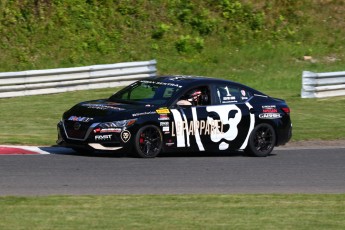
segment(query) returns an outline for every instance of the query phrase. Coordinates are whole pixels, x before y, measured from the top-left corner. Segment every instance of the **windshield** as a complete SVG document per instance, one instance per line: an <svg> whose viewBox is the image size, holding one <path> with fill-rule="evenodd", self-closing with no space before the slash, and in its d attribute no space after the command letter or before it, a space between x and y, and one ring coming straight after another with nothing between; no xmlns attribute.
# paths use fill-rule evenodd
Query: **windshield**
<svg viewBox="0 0 345 230"><path fill-rule="evenodd" d="M111 101L120 101L130 103L150 104L157 105L161 105L166 104L166 102L182 88L182 86L174 83L170 83L157 81L144 80L140 80L127 87L111 96L109 99Z"/></svg>

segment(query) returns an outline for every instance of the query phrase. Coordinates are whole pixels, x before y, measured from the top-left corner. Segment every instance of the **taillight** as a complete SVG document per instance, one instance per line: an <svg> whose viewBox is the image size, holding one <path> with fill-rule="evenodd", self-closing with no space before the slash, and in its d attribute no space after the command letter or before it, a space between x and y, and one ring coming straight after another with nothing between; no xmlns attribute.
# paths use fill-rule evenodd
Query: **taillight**
<svg viewBox="0 0 345 230"><path fill-rule="evenodd" d="M282 107L281 109L287 114L290 114L290 108L286 107Z"/></svg>

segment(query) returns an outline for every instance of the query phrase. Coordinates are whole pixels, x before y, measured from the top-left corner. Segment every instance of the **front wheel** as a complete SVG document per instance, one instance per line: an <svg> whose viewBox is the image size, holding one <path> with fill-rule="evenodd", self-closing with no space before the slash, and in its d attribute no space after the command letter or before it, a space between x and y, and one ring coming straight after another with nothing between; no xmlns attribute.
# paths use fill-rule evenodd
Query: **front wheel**
<svg viewBox="0 0 345 230"><path fill-rule="evenodd" d="M276 141L276 137L275 132L272 126L268 124L264 123L262 123L255 127L251 133L246 151L247 152L251 155L259 157L265 157L269 155L272 151L275 145Z"/></svg>
<svg viewBox="0 0 345 230"><path fill-rule="evenodd" d="M163 139L162 134L160 130L157 126L151 125L147 125L142 127L141 127L138 131L135 137L135 148L137 155L138 156L144 158L153 158L155 157L161 152L162 148L163 141L161 140Z"/></svg>

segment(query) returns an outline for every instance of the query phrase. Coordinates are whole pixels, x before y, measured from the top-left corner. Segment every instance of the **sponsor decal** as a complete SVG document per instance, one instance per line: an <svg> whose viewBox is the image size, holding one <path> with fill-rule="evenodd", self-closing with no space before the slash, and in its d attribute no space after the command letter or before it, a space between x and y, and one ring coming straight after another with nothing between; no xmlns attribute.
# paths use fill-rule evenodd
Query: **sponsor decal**
<svg viewBox="0 0 345 230"><path fill-rule="evenodd" d="M95 141L107 141L111 140L112 134L108 134L110 135L96 135L95 137Z"/></svg>
<svg viewBox="0 0 345 230"><path fill-rule="evenodd" d="M264 109L265 108L276 108L276 106L274 105L265 105L261 107Z"/></svg>
<svg viewBox="0 0 345 230"><path fill-rule="evenodd" d="M266 105L262 106L262 109L276 109L276 106L274 105Z"/></svg>
<svg viewBox="0 0 345 230"><path fill-rule="evenodd" d="M228 97L223 97L223 100L228 101L235 101L236 99L236 97L232 96L226 96Z"/></svg>
<svg viewBox="0 0 345 230"><path fill-rule="evenodd" d="M268 105L266 106L262 106L262 109L263 113L276 113L279 111L277 110L275 105Z"/></svg>
<svg viewBox="0 0 345 230"><path fill-rule="evenodd" d="M91 121L94 119L92 118L86 117L72 116L68 118L68 120L73 121L86 122L86 123Z"/></svg>
<svg viewBox="0 0 345 230"><path fill-rule="evenodd" d="M131 136L131 134L128 130L124 130L124 132L123 130L121 134L120 137L121 135L121 140L125 143L126 143L130 140Z"/></svg>
<svg viewBox="0 0 345 230"><path fill-rule="evenodd" d="M260 115L259 113L259 118L262 119L275 119L283 117L280 115L282 114L276 113L261 113Z"/></svg>
<svg viewBox="0 0 345 230"><path fill-rule="evenodd" d="M107 128L106 129L102 129L101 128L100 133L119 133L123 130L120 128Z"/></svg>
<svg viewBox="0 0 345 230"><path fill-rule="evenodd" d="M170 113L169 109L165 108L161 108L156 110L157 114L169 114Z"/></svg>
<svg viewBox="0 0 345 230"><path fill-rule="evenodd" d="M229 93L229 96L226 96L222 98L222 102L223 104L232 103L236 103L237 101L235 96L231 96Z"/></svg>
<svg viewBox="0 0 345 230"><path fill-rule="evenodd" d="M150 112L145 112L132 114L133 118L134 117L145 115L149 115L156 114L156 112L154 111L148 111Z"/></svg>
<svg viewBox="0 0 345 230"><path fill-rule="evenodd" d="M222 101L222 104L228 104L233 103L237 103L237 101Z"/></svg>
<svg viewBox="0 0 345 230"><path fill-rule="evenodd" d="M190 120L189 125L187 121L177 121L175 125L175 122L172 122L172 136L180 136L186 133L193 136L197 133L200 135L209 135L212 133L223 133L223 125L221 121L220 120L216 120L208 121L210 120L205 121L201 120L202 121L195 120L197 121L191 121Z"/></svg>
<svg viewBox="0 0 345 230"><path fill-rule="evenodd" d="M105 129L97 128L92 131L95 133L119 133L123 130L120 128L107 128Z"/></svg>
<svg viewBox="0 0 345 230"><path fill-rule="evenodd" d="M169 116L166 114L160 114L160 118L159 116L158 120L170 120Z"/></svg>
<svg viewBox="0 0 345 230"><path fill-rule="evenodd" d="M162 127L165 126L169 126L169 122L160 122L160 126Z"/></svg>
<svg viewBox="0 0 345 230"><path fill-rule="evenodd" d="M263 113L276 113L279 111L276 109L263 109L263 111L262 109Z"/></svg>
<svg viewBox="0 0 345 230"><path fill-rule="evenodd" d="M101 129L102 128L97 128L92 131L95 133L100 133Z"/></svg>
<svg viewBox="0 0 345 230"><path fill-rule="evenodd" d="M82 104L82 106L92 109L105 110L109 109L123 111L121 110L125 110L125 109L118 107L114 106L110 106L101 104Z"/></svg>
<svg viewBox="0 0 345 230"><path fill-rule="evenodd" d="M164 126L163 128L162 126L162 131L165 132L169 132L170 130L169 126Z"/></svg>
<svg viewBox="0 0 345 230"><path fill-rule="evenodd" d="M178 84L172 83L160 82L152 81L142 80L139 82L149 84L159 85L170 86L180 88L182 88L182 86Z"/></svg>
<svg viewBox="0 0 345 230"><path fill-rule="evenodd" d="M166 143L166 146L173 146L175 144L172 139L168 139Z"/></svg>

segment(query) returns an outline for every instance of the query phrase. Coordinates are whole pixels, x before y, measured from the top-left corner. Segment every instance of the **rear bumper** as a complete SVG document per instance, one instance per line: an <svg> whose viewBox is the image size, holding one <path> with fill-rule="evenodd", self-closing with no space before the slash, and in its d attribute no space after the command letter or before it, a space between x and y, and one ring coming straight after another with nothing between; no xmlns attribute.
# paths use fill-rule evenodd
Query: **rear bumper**
<svg viewBox="0 0 345 230"><path fill-rule="evenodd" d="M280 130L277 136L277 141L276 146L284 145L289 142L292 136L292 125L291 122L288 126L283 129Z"/></svg>

